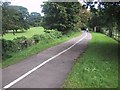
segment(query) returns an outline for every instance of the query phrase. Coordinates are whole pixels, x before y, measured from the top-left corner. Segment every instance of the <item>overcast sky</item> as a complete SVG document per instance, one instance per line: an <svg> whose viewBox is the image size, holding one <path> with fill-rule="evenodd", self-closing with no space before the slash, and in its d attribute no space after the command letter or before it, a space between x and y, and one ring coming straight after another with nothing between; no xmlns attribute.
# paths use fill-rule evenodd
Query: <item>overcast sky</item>
<svg viewBox="0 0 120 90"><path fill-rule="evenodd" d="M11 0L11 5L16 5L26 7L28 9L29 13L34 12L42 13L41 12L42 9L40 5L42 5L44 1L48 1L46 0Z"/></svg>

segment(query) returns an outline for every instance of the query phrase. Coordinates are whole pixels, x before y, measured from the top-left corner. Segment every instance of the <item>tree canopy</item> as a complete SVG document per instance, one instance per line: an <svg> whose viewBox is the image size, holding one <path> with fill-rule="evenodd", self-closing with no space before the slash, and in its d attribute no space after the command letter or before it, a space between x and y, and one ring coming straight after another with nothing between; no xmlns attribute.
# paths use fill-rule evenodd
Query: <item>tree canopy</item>
<svg viewBox="0 0 120 90"><path fill-rule="evenodd" d="M27 8L25 8L21 6L14 6L10 5L10 2L3 2L2 5L2 26L3 34L4 34L10 30L13 30L13 33L15 29L17 31L19 29L26 29L26 31L29 27L28 22L28 18L29 14Z"/></svg>
<svg viewBox="0 0 120 90"><path fill-rule="evenodd" d="M31 14L29 16L29 23L30 25L35 27L36 26L40 26L41 22L41 14L36 12L31 12Z"/></svg>
<svg viewBox="0 0 120 90"><path fill-rule="evenodd" d="M80 19L80 10L82 7L82 5L78 2L45 2L47 3L43 3L45 4L41 6L43 7L42 12L44 13L43 26L44 28L49 29L57 29L58 31L67 32L71 30L75 30L74 29L79 21Z"/></svg>
<svg viewBox="0 0 120 90"><path fill-rule="evenodd" d="M109 34L110 38L112 36L112 32L115 30L117 31L115 32L120 31L120 22L119 24L120 20L120 14L119 16L120 12L120 3L118 2L94 2L96 3L94 4L93 2L88 2L87 5L90 6L92 14L92 18L91 19L89 22L90 27L92 27L92 28L96 26L99 27L100 30L99 31L103 32L102 29L103 28L107 28L108 32L109 30ZM95 5L96 4L98 4L98 7L96 8L95 9Z"/></svg>

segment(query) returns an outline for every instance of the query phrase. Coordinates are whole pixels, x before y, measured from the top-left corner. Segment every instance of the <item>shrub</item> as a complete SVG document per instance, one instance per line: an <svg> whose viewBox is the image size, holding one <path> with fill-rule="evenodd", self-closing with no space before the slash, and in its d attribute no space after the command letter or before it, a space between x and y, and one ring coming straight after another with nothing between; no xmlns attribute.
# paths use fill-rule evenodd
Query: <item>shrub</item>
<svg viewBox="0 0 120 90"><path fill-rule="evenodd" d="M30 38L28 40L25 36L14 38L16 39L10 40L1 39L2 41L2 53L3 59L10 57L11 57L10 54L10 53L19 51L24 49L39 42L46 42L44 43L50 42L50 40L56 39L62 37L62 33L58 31L54 30L50 30L46 31L44 34L38 35L34 35Z"/></svg>
<svg viewBox="0 0 120 90"><path fill-rule="evenodd" d="M17 38L13 40L16 44L17 50L21 50L28 47L27 40L28 39L24 36L20 37L17 37Z"/></svg>
<svg viewBox="0 0 120 90"><path fill-rule="evenodd" d="M14 43L10 40L1 39L3 40L1 40L2 42L2 56L3 60L5 57L9 57L11 55L7 54L12 51L13 51L13 47Z"/></svg>
<svg viewBox="0 0 120 90"><path fill-rule="evenodd" d="M32 39L33 38L36 44L37 43L40 41L40 35L33 35Z"/></svg>
<svg viewBox="0 0 120 90"><path fill-rule="evenodd" d="M59 38L62 37L62 33L56 30L52 30L50 33L51 36L55 38Z"/></svg>

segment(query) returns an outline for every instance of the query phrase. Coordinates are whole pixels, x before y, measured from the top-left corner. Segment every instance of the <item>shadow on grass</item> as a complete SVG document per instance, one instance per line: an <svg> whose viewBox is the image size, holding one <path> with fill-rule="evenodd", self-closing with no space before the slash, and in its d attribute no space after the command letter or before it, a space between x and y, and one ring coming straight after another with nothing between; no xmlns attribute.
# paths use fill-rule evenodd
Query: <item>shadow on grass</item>
<svg viewBox="0 0 120 90"><path fill-rule="evenodd" d="M90 46L91 52L93 55L97 55L98 57L106 57L106 58L109 58L110 60L116 60L117 61L118 60L118 56L120 56L118 55L119 54L119 46L120 44L119 43L115 43L115 42L91 42ZM111 58L111 59L110 58Z"/></svg>

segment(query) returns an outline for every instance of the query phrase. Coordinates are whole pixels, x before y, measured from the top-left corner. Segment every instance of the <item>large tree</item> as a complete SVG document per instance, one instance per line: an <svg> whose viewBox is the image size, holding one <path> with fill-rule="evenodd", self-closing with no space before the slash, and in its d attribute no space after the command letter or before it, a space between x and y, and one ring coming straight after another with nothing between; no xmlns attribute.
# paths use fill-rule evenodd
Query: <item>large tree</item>
<svg viewBox="0 0 120 90"><path fill-rule="evenodd" d="M12 8L16 10L18 14L19 18L19 22L18 22L21 28L22 29L26 29L26 31L29 27L29 22L28 24L29 20L28 22L29 18L29 13L27 9L27 8L20 6L9 6Z"/></svg>
<svg viewBox="0 0 120 90"><path fill-rule="evenodd" d="M120 22L119 24L120 20L120 14L119 16L120 10L120 3L118 2L98 2L98 3L96 1L95 3L91 2L86 4L89 6L90 6L91 10L91 11L93 14L92 18L90 22L92 25L93 26L99 25L99 27L103 28L107 28L107 29L109 32L109 36L112 37L112 32L114 31L114 27L116 27L116 31L120 31ZM95 7L96 2L97 3L98 5L98 6L96 9Z"/></svg>
<svg viewBox="0 0 120 90"><path fill-rule="evenodd" d="M25 8L21 6L12 6L11 7L10 2L3 2L2 5L2 26L3 34L4 34L10 30L13 30L13 34L14 34L14 30L18 31L16 30L20 29L28 29L29 27L28 23L28 19L27 19L29 14L26 8Z"/></svg>
<svg viewBox="0 0 120 90"><path fill-rule="evenodd" d="M78 2L47 2L45 3L44 3L42 12L44 13L43 26L44 28L49 29L58 29L56 30L61 31L65 33L71 30L75 30L74 29L79 20L79 15L81 7L81 4Z"/></svg>

